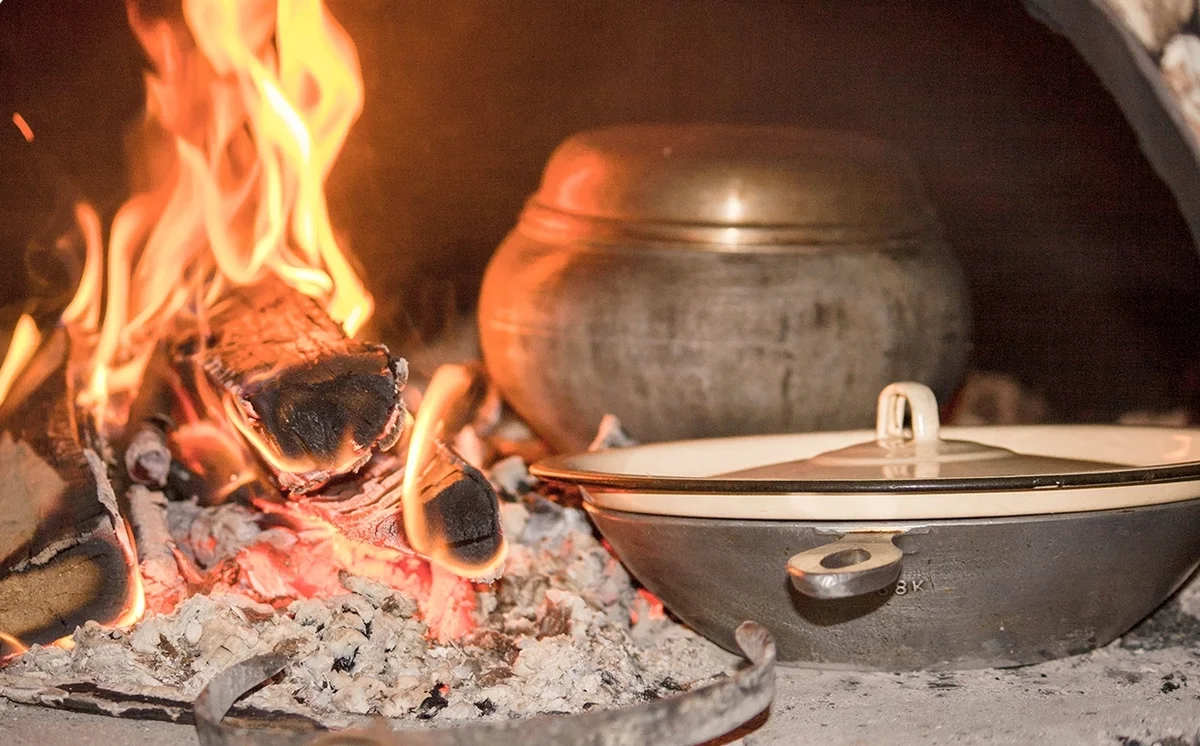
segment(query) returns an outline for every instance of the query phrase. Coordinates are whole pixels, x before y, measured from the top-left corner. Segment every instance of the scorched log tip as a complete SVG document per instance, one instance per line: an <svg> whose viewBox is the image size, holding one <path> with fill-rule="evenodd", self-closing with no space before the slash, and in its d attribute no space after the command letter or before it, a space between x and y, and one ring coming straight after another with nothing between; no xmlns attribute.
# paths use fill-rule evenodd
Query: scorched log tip
<svg viewBox="0 0 1200 746"><path fill-rule="evenodd" d="M401 435L405 413L401 395L407 380L407 362L391 355L385 346L350 339L314 300L274 279L252 286L233 290L213 308L203 327L194 329L176 344L177 362L201 367L234 423L267 461L281 487L293 494L309 493L336 476L358 470L375 451L391 449Z"/></svg>

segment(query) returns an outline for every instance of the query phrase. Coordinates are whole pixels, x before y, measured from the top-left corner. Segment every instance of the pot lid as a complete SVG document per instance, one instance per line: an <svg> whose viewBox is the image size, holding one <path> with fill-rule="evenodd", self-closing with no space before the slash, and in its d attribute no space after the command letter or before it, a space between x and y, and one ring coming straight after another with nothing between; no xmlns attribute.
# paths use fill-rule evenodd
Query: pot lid
<svg viewBox="0 0 1200 746"><path fill-rule="evenodd" d="M936 221L911 160L888 142L855 133L784 126L753 126L722 124L638 124L611 126L578 133L562 143L549 158L539 189L527 204L522 220L525 230L566 231L572 235L595 237L619 228L622 235L662 235L697 243L768 243L782 241L815 245L867 243L910 238L936 230Z"/></svg>
<svg viewBox="0 0 1200 746"><path fill-rule="evenodd" d="M1135 427L1118 425L1038 425L935 428L947 437L931 448L928 440L918 440L936 421L936 401L910 386L884 389L885 439L900 437L908 444L879 448L879 431L851 431L729 437L647 444L550 457L530 467L537 478L579 486L587 503L600 510L707 519L895 522L1062 514L1145 507L1200 499L1200 429ZM899 427L914 397L920 399L913 415L915 433Z"/></svg>
<svg viewBox="0 0 1200 746"><path fill-rule="evenodd" d="M954 479L1014 476L1042 476L1110 471L1121 467L1112 463L1023 454L1009 449L968 441L941 439L937 399L928 387L916 382L898 382L885 387L878 397L875 440L851 445L805 459L773 464L721 474L720 478L737 478L771 480L843 480ZM911 429L905 429L905 418L910 413Z"/></svg>

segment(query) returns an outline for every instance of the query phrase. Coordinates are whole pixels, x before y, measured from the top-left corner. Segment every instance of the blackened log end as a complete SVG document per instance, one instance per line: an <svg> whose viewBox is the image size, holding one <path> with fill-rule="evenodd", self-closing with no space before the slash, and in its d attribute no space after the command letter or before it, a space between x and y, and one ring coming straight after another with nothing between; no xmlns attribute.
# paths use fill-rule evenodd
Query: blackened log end
<svg viewBox="0 0 1200 746"><path fill-rule="evenodd" d="M430 535L438 537L450 559L461 565L477 567L487 565L503 548L501 521L496 494L489 481L477 469L462 463L460 477L441 489L439 493L424 504L426 528Z"/></svg>
<svg viewBox="0 0 1200 746"><path fill-rule="evenodd" d="M400 374L406 371L406 366L399 364L380 346L363 351L329 358L312 365L297 366L286 370L267 384L247 387L242 394L258 416L262 427L275 442L283 456L289 459L311 458L318 462L327 462L341 457L348 440L359 450L394 444L402 419L400 393L405 383Z"/></svg>

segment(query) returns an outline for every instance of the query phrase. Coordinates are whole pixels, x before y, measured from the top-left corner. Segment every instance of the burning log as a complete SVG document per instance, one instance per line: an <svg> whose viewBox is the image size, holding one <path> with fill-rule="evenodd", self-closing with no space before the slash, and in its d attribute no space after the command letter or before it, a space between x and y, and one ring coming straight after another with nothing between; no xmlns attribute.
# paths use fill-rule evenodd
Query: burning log
<svg viewBox="0 0 1200 746"><path fill-rule="evenodd" d="M104 446L90 427L90 421L75 409L68 379L66 332L60 329L49 337L11 389L0 415L4 433L0 438L0 540L0 631L24 644L48 643L67 635L88 620L115 623L125 610L136 580L132 545L101 455Z"/></svg>
<svg viewBox="0 0 1200 746"><path fill-rule="evenodd" d="M333 477L360 469L375 451L389 449L398 441L405 417L401 394L407 379L407 363L391 356L385 346L350 340L315 301L274 279L231 291L213 309L203 325L177 345L178 363L200 366L221 397L227 415L270 466L281 487L295 495L312 491Z"/></svg>
<svg viewBox="0 0 1200 746"><path fill-rule="evenodd" d="M179 499L194 499L201 505L216 505L236 498L247 502L279 494L278 490L258 457L227 416L220 399L212 389L205 372L191 359L180 361L176 348L188 342L168 340L157 349L149 361L136 400L132 403L126 434L114 445L124 452L126 467L132 481L156 488L162 487Z"/></svg>
<svg viewBox="0 0 1200 746"><path fill-rule="evenodd" d="M196 396L207 403L210 417L227 417L267 463L280 485L295 497L315 491L334 476L361 469L375 452L388 451L399 441L407 416L401 398L408 370L404 360L393 358L383 346L350 341L315 302L276 281L236 290L214 308L206 326L175 344L175 374L187 379L189 369L198 369L217 391ZM481 369L468 366L445 366L436 373L411 430L406 461L388 460L399 470L392 489L360 491L352 499L330 499L329 495L313 495L313 511L357 541L415 552L463 577L493 578L503 564L504 548L496 494L485 476L444 443L469 430L468 424L478 422L485 427L494 420L499 401ZM188 380L167 387L188 389ZM475 441L457 438L468 446Z"/></svg>
<svg viewBox="0 0 1200 746"><path fill-rule="evenodd" d="M415 468L411 448L406 465L404 453L387 453L376 457L357 477L283 505L259 500L258 507L269 513L316 518L335 529L344 538L365 546L397 551L402 554L418 554L458 576L478 580L493 580L503 566L508 551L500 523L498 498L488 479L442 444L435 442L424 472ZM415 499L406 499L406 489L414 490ZM406 486L411 472L415 474L411 487Z"/></svg>
<svg viewBox="0 0 1200 746"><path fill-rule="evenodd" d="M171 536L167 519L167 500L162 492L153 491L141 484L132 484L127 493L129 508L129 518L137 540L137 556L148 610L157 612L170 611L183 599L188 588L182 572L175 544Z"/></svg>
<svg viewBox="0 0 1200 746"><path fill-rule="evenodd" d="M507 554L496 493L487 478L444 444L457 437L478 414L490 388L484 373L478 367L445 364L436 371L426 391L411 430L401 494L405 532L414 549L444 567L466 577L490 579L499 574Z"/></svg>

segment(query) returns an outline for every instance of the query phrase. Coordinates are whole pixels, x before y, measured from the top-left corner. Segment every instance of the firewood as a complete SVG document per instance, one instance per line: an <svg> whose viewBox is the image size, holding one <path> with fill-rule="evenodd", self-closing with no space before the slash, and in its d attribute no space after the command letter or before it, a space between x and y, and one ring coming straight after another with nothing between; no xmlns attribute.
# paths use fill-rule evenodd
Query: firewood
<svg viewBox="0 0 1200 746"><path fill-rule="evenodd" d="M123 452L131 479L140 481L136 473L146 468L144 462L149 457L157 475L164 459L166 473L160 485L175 499L194 499L203 505L215 505L234 499L247 501L279 493L260 458L228 419L203 370L192 360L180 362L173 353L178 340L166 340L152 355L131 408L129 422L142 424L127 426L125 435L114 443L119 452ZM167 449L165 458L159 447Z"/></svg>
<svg viewBox="0 0 1200 746"><path fill-rule="evenodd" d="M435 442L436 453L427 469L418 478L418 507L406 506L404 521L408 541L422 554L461 575L481 580L490 580L499 575L507 551L502 532L498 498L488 479L443 443Z"/></svg>
<svg viewBox="0 0 1200 746"><path fill-rule="evenodd" d="M13 533L0 542L0 570L28 562L48 547L60 543L107 514L97 497L97 484L84 452L96 441L87 419L80 416L71 402L66 370L66 345L58 342L66 337L60 329L43 344L26 370L19 378L0 413L0 430L6 435L4 480L0 480L0 515Z"/></svg>
<svg viewBox="0 0 1200 746"><path fill-rule="evenodd" d="M385 346L348 339L315 301L274 279L230 291L211 311L203 323L176 345L176 362L200 366L235 422L268 463L281 487L294 494L306 493L326 483L330 478L359 469L375 451L389 449L399 437L405 417L401 394L407 378L407 363L390 355Z"/></svg>
<svg viewBox="0 0 1200 746"><path fill-rule="evenodd" d="M416 551L455 573L475 579L491 580L501 572L507 553L507 546L503 535L497 496L488 479L458 454L448 443L471 443L474 438L462 438L463 434L474 433L476 426L491 427L498 416L498 398L489 395L492 386L481 366L449 364L440 367L431 379L412 427L407 430L411 439L407 452L406 473L402 493L403 520L407 539Z"/></svg>
<svg viewBox="0 0 1200 746"><path fill-rule="evenodd" d="M289 505L282 505L278 490L267 484L255 454L230 425L218 393L204 386L210 375L198 364L206 359L198 350L189 356L157 354L148 367L130 421L165 422L172 461L167 491L211 505L235 498L269 510L312 515L331 525L348 538L372 546L420 554L461 575L472 578L490 578L496 573L504 554L496 493L486 478L435 436L424 450L416 490L420 498L405 508L401 496L409 448L406 441L381 450L354 476L302 494L293 491ZM440 409L438 434L458 443L457 433L491 426L499 403L479 366L447 366L441 377L452 371L461 372L449 398ZM401 426L401 432L411 433L412 426ZM177 349L182 345L178 339L169 345ZM404 420L412 419L401 409Z"/></svg>
<svg viewBox="0 0 1200 746"><path fill-rule="evenodd" d="M275 282L236 290L212 310L205 323L172 338L150 364L132 414L132 421L167 421L167 440L173 460L172 474L185 470L191 476L189 494L210 505L235 497L266 507L280 498L262 486L256 453L301 510L328 522L350 538L371 545L418 553L468 578L491 578L505 555L496 494L487 479L440 440L474 427L490 428L499 409L498 398L479 366L445 366L461 373L451 396L440 409L438 429L421 455L415 500L404 506L401 487L408 447L396 445L408 416L399 397L406 382L406 366L383 347L349 340L313 301ZM370 467L351 478L321 489L334 476L361 469L377 453Z"/></svg>
<svg viewBox="0 0 1200 746"><path fill-rule="evenodd" d="M58 330L45 343L8 398L0 422L0 468L5 476L0 482L0 630L26 644L51 642L88 620L114 621L121 613L128 594L130 545L105 464L98 453L103 446L88 419L75 409L67 374L65 332Z"/></svg>
<svg viewBox="0 0 1200 746"><path fill-rule="evenodd" d="M355 477L283 504L269 500L255 501L260 510L285 516L312 516L330 525L348 539L371 546L418 554L462 577L488 581L498 575L508 550L501 530L498 497L487 478L441 443L434 443L435 454L417 480L419 515L405 509L402 493L407 468L403 448L378 455Z"/></svg>

